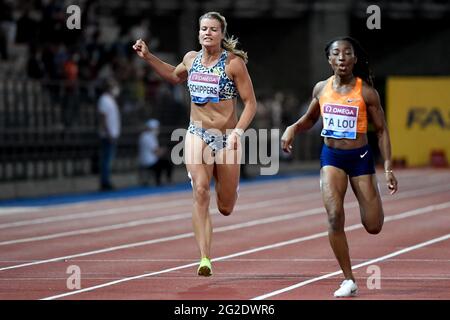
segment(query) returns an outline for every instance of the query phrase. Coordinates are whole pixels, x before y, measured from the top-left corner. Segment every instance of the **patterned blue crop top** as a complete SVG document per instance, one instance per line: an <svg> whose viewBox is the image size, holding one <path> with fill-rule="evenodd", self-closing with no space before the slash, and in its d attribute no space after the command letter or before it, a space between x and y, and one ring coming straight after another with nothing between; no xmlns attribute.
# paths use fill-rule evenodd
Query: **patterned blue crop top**
<svg viewBox="0 0 450 320"><path fill-rule="evenodd" d="M191 101L197 104L205 104L209 102L217 103L221 100L226 100L235 98L238 94L234 81L228 77L225 71L225 63L228 56L228 51L223 50L218 62L213 66L209 68L202 65L201 60L204 51L200 51L195 58L188 74L188 87L191 97Z"/></svg>

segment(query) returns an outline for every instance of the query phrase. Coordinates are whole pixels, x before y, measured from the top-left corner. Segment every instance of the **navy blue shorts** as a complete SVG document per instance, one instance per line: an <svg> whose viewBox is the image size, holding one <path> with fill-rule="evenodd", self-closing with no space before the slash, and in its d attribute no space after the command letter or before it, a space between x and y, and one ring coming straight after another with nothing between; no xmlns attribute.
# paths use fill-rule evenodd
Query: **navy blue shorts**
<svg viewBox="0 0 450 320"><path fill-rule="evenodd" d="M321 155L320 157L321 167L328 165L342 169L351 177L370 174L375 174L375 165L372 151L369 145L366 145L360 148L347 150L337 149L329 147L325 144L323 144Z"/></svg>

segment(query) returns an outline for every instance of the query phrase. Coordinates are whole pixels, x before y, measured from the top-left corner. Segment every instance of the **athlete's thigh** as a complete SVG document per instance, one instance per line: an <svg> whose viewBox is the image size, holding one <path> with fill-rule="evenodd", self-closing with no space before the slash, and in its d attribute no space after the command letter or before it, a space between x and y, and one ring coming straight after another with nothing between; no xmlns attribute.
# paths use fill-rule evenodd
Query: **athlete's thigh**
<svg viewBox="0 0 450 320"><path fill-rule="evenodd" d="M188 174L194 186L200 186L208 188L213 174L214 162L214 157L211 150L201 138L195 135L188 132L186 135L185 140L184 154L186 169L187 167Z"/></svg>
<svg viewBox="0 0 450 320"><path fill-rule="evenodd" d="M320 173L320 184L323 201L328 214L343 214L343 204L348 184L348 179L347 175L344 170L333 166L326 165L321 168Z"/></svg>
<svg viewBox="0 0 450 320"><path fill-rule="evenodd" d="M198 136L187 131L185 138L184 151L184 160L186 165L190 165L195 164L193 165L214 164L214 157L212 149Z"/></svg>
<svg viewBox="0 0 450 320"><path fill-rule="evenodd" d="M223 200L228 197L234 200L240 177L240 170L241 148L239 145L237 150L232 150L225 148L220 150L216 153L215 174L216 184L219 184L219 188L216 188L220 194L218 196Z"/></svg>
<svg viewBox="0 0 450 320"><path fill-rule="evenodd" d="M352 188L359 203L360 207L361 217L364 222L377 221L383 216L383 212L380 194L375 173L367 175L362 175L350 178L350 183Z"/></svg>

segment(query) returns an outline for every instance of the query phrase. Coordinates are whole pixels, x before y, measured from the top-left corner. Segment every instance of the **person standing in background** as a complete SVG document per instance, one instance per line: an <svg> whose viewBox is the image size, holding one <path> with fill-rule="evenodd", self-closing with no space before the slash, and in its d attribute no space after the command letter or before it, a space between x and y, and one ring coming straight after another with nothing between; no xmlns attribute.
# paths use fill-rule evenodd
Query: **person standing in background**
<svg viewBox="0 0 450 320"><path fill-rule="evenodd" d="M163 171L165 171L168 182L171 182L172 168L172 164L170 160L165 157L167 150L166 148L160 146L158 139L160 123L157 119L151 119L146 122L145 129L140 135L139 140L139 160L141 184L145 186L148 185L148 176L151 172L155 178L156 185L161 186L161 175Z"/></svg>
<svg viewBox="0 0 450 320"><path fill-rule="evenodd" d="M120 93L120 88L118 84L115 80L109 79L104 81L102 88L102 94L99 98L97 108L99 116L100 155L100 191L107 191L115 189L111 182L111 173L112 163L116 153L117 141L120 135L121 123L119 107L116 100Z"/></svg>

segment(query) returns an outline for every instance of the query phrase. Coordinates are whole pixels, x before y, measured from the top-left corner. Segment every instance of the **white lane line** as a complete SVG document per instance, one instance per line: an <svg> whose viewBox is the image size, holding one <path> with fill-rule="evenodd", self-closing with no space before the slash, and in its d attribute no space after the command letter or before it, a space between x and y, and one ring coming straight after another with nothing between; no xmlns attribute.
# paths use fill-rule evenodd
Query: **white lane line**
<svg viewBox="0 0 450 320"><path fill-rule="evenodd" d="M103 262L101 263L124 262L128 263L131 262L141 263L144 262L193 262L198 260L196 259L190 259L168 258L162 258L160 259L74 259L70 260L71 262L96 263ZM314 263L329 262L334 262L337 260L334 258L292 258L280 259L260 258L252 259L249 258L245 259L230 259L224 262L234 263L237 262L283 262L310 262ZM389 262L407 262L428 263L432 262L437 263L450 263L450 259L441 259L389 259ZM0 260L0 263L13 262L25 262L31 260ZM367 261L367 258L352 258L352 261ZM439 275L445 275L444 273Z"/></svg>
<svg viewBox="0 0 450 320"><path fill-rule="evenodd" d="M412 276L389 277L383 276L383 280L397 280L406 281L404 280L423 281L427 280L430 281L445 281L450 280L450 276L420 276L410 275ZM61 281L65 281L68 279L65 277L44 277L46 276L39 277L37 276L32 278L4 278L0 279L0 282L21 281L25 281L30 282L34 281L38 282L47 281L53 281L57 282ZM260 280L264 276L254 276L244 273L225 273L217 277L218 279L225 280L230 277L237 278L242 277L245 281L253 278ZM104 280L109 281L118 279L118 277L113 275L109 276L107 275L102 277L98 276L88 276L84 275L83 280L94 280L99 281ZM179 281L188 280L192 280L192 274L188 275L174 275L172 276L168 275L164 276L164 280L175 279ZM290 279L292 280L302 278L297 275L283 275L282 278L283 281ZM355 277L356 280L360 279L365 280L365 277Z"/></svg>
<svg viewBox="0 0 450 320"><path fill-rule="evenodd" d="M144 204L128 206L122 202L129 200L128 196L115 199L114 198L104 199L80 203L60 204L46 206L26 207L0 207L0 216L19 214L27 214L31 212L40 212L45 213L50 210L61 209L67 210L76 209L80 209L85 210L85 207L105 203L109 205L120 205L123 210L127 209L140 210L140 208L147 209L143 206L148 206L150 201L152 205L156 203L159 208L168 208L185 204L192 205L192 200L190 196L185 199L173 199L175 196L163 198L155 201L154 197L164 197L165 193L157 194L145 195L133 197L133 199L143 199L148 200ZM255 187L255 184L243 185L240 191L243 196L258 196L263 194L267 194L266 184L275 184L275 188L271 190L271 194L277 194L293 190L289 184L296 186L297 190L304 191L310 189L312 190L315 185L311 185L309 182L300 184L297 177L287 178L288 181L275 181L259 182L256 189L249 189ZM88 217L87 214L94 214L99 213L99 216L121 213L120 208L116 208L102 209L88 212L82 211L79 213L75 212L68 216L69 220ZM186 190L177 192L184 197L187 195ZM53 216L41 218L42 219L51 218ZM42 223L49 222L44 219ZM306 182L301 177L301 182ZM279 183L283 185L278 186ZM80 214L79 217L75 215Z"/></svg>
<svg viewBox="0 0 450 320"><path fill-rule="evenodd" d="M72 259L69 261L76 263L82 262L83 263L113 263L111 262L121 263L164 262L193 262L198 260L196 259L165 258L157 259L158 258L142 259L131 259L126 258L122 259ZM234 263L239 262L310 262L314 263L331 262L335 262L336 258L278 258L274 259L268 258L244 258L242 259L230 259L224 262ZM442 259L439 258L435 259L390 259L389 262L404 262L427 263L431 262L436 263L450 263L450 259ZM27 262L31 260L0 260L0 263L10 263ZM352 258L352 261L367 261L367 258Z"/></svg>
<svg viewBox="0 0 450 320"><path fill-rule="evenodd" d="M137 206L125 207L87 212L80 214L75 214L66 216L58 217L50 217L38 219L29 220L0 224L0 229L4 229L14 227L31 225L54 222L57 222L82 218L88 218L101 216L122 213L127 213L139 211L145 211L149 209L153 211L157 209L161 209L169 207L174 207L173 203L157 203L155 204L149 204ZM236 205L236 210L241 209L245 209L252 206L256 204L252 202L250 203ZM286 197L276 199L291 199L293 200L306 198L301 196L295 195L291 195ZM188 199L177 205L186 205L190 207L192 206L192 199ZM267 206L270 200L265 201L261 201L261 206ZM307 193L309 196L318 194L316 192ZM168 217L167 214L163 217ZM169 222L171 219L169 215Z"/></svg>
<svg viewBox="0 0 450 320"><path fill-rule="evenodd" d="M334 262L337 260L334 258L280 258L254 258L256 259L248 258L242 258L240 259L231 259L227 261L231 263L238 262L275 262L279 261L294 262ZM70 262L90 262L94 263L103 262L176 262L197 261L197 259L190 259L168 258L161 259L75 259ZM407 259L390 259L389 262L418 262L427 263L431 262L440 263L450 263L450 259L442 259L438 258L434 259ZM367 261L367 258L352 258L352 261Z"/></svg>
<svg viewBox="0 0 450 320"><path fill-rule="evenodd" d="M450 234L448 234L443 236L414 245L391 253L356 265L352 267L353 270L385 260L426 246L440 242L444 241L450 238ZM269 293L252 298L251 300L262 300L299 288L318 281L332 277L338 275L342 273L342 271L338 271L331 273L318 277L307 280L285 288L270 292Z"/></svg>
<svg viewBox="0 0 450 320"><path fill-rule="evenodd" d="M150 210L163 209L185 205L192 205L192 199L185 199L163 203L150 203L141 205L137 205L122 207L105 209L95 210L87 212L78 213L60 216L54 216L20 221L0 224L0 229L23 226L41 224L53 222L76 220L84 218L92 218L110 215L114 215L126 213L145 211Z"/></svg>
<svg viewBox="0 0 450 320"><path fill-rule="evenodd" d="M19 221L10 223L0 224L0 229L11 227L53 222L56 221L66 221L84 218L90 218L103 216L120 214L126 212L137 212L143 210L169 208L173 206L188 205L192 204L191 198L181 199L175 199L168 198L166 199L161 199L151 204L146 203L138 205L128 206L121 203L116 204L124 207L104 209L86 212L84 211L62 216L53 216ZM287 181L276 181L260 182L256 185L262 187L255 190L251 189L255 185L251 183L241 188L242 195L246 197L251 195L256 196L263 194L267 194L267 190L265 184L277 185L270 190L271 195L282 193L291 191L294 186L296 191L302 191L310 189L316 185L315 183L311 184L311 181L304 183L308 177L300 178L295 177L293 178L287 178ZM16 207L18 211L13 208L0 208L0 215L20 214L27 213L34 211L45 213L50 210L61 209L67 210L80 208L86 210L83 208L92 205L92 201L88 203L60 204L43 207ZM423 172L417 171L417 173L409 171L398 176L399 179L406 178L406 179L417 178L418 175L421 176L420 182L428 183L443 180L442 173L436 174L431 174L423 177ZM144 195L135 198L138 199L143 198L153 200L152 196L160 197L165 194L156 194L154 195ZM103 199L95 202L97 204L105 202L112 203L113 199ZM123 202L125 198L119 198L116 202ZM184 196L187 191L180 191ZM403 179L402 182L408 182Z"/></svg>
<svg viewBox="0 0 450 320"><path fill-rule="evenodd" d="M46 240L59 238L69 236L73 236L108 231L134 227L145 225L153 224L191 218L192 214L191 212L186 212L168 216L161 216L152 218L136 220L123 223L91 228L75 230L65 232L19 239L9 240L0 242L0 246ZM253 203L245 204L236 206L236 211L255 210L253 209L268 207L279 204L286 204L292 202L294 203L306 199L310 200L315 198L319 198L320 194L316 193L308 194L301 196L281 198ZM213 215L218 215L219 213L218 209L214 209L209 212Z"/></svg>
<svg viewBox="0 0 450 320"><path fill-rule="evenodd" d="M53 262L79 257L125 249L148 245L187 238L195 236L193 232L190 232L177 235L128 244L97 250L76 254L53 258L45 260L40 260L32 262L0 268L1 271L20 268L30 266ZM325 212L323 208L314 208L314 209L297 212L279 216L266 218L232 225L215 228L214 232L217 233L228 231L270 223L312 215Z"/></svg>
<svg viewBox="0 0 450 320"><path fill-rule="evenodd" d="M162 202L154 202L138 205L126 206L122 206L115 208L102 209L86 212L76 213L60 216L52 216L12 222L0 224L0 229L40 224L65 221L76 220L84 218L93 218L105 216L122 214L126 213L137 212L152 210L172 208L185 205L191 207L192 203L192 198L180 199L175 201L173 200ZM285 188L282 190L277 189L275 193L271 191L271 194L292 191L292 188ZM262 194L267 194L267 189L266 191ZM310 187L310 191L314 191ZM289 197L295 197L293 195Z"/></svg>
<svg viewBox="0 0 450 320"><path fill-rule="evenodd" d="M7 207L3 208L0 208L0 216L4 216L9 215L26 213L35 212L37 212L43 210L39 207Z"/></svg>
<svg viewBox="0 0 450 320"><path fill-rule="evenodd" d="M198 265L198 263L192 263L162 270L155 272L147 273L110 282L65 293L44 298L41 300L51 300L86 292L110 286L120 283L148 277L183 269ZM224 256L212 259L211 261L220 261L245 255L262 251L281 247L327 236L329 232L325 231L311 235L280 242L247 250ZM385 218L385 223L392 221L403 219L409 217L440 210L450 208L450 202L442 203L441 204L433 205L405 212ZM345 228L346 231L350 231L363 228L362 224L355 224ZM334 275L333 273L330 277Z"/></svg>
<svg viewBox="0 0 450 320"><path fill-rule="evenodd" d="M81 229L32 237L0 241L0 246L55 239L63 237L82 235L101 232L135 227L139 226L159 223L179 220L191 218L191 212L187 212L178 214L137 220L116 224L91 228ZM310 200L316 198L320 198L320 193L315 192L311 194L304 194L300 196L290 196L283 198L279 198L271 200L263 201L256 203L252 203L237 205L235 211L240 211L249 210L282 204L286 204L290 202L300 201L306 199ZM450 191L450 185L443 186L436 186L426 189L422 189L404 192L395 199L400 199L403 197L415 196L419 194L422 195L426 193L433 193L437 191L445 191L445 186ZM218 209L214 209L210 211L212 215L219 215ZM356 202L348 204L353 208Z"/></svg>
<svg viewBox="0 0 450 320"><path fill-rule="evenodd" d="M92 218L111 215L116 215L126 213L168 208L184 205L191 205L192 201L191 199L178 199L174 201L161 200L163 201L150 204L144 204L125 207L103 209L87 212L76 213L60 216L54 216L13 222L0 224L0 229L3 229L16 227L64 221L77 220L84 218ZM49 235L45 235L35 238L36 237L26 238L30 240L17 239L18 243L41 240L58 238L60 236L65 236L76 235L75 230L67 233L61 233L55 236ZM256 195L264 194L268 191L263 188L256 190L247 190L242 193L247 196L252 193ZM271 190L271 194L283 192L286 190L291 190L292 186L287 187L285 182L281 188L276 188ZM421 182L432 181L442 178L442 175L436 175L432 176L426 176L426 178L420 180ZM299 188L296 185L296 190L303 189L310 189L312 184L308 184L301 184ZM88 231L80 230L81 234L89 233ZM80 204L70 205L74 207L85 205ZM168 221L172 221L170 216L165 215L168 219ZM14 242L9 243L5 242L5 244L13 244ZM94 228L92 232L97 232ZM125 222L125 228L127 225Z"/></svg>
<svg viewBox="0 0 450 320"><path fill-rule="evenodd" d="M59 261L72 258L114 251L158 243L177 240L193 236L193 232L144 241L122 245L86 252L48 259L35 261L27 263L0 268L0 271L20 268L30 266L47 263ZM231 230L235 230L241 228L254 226L266 223L271 223L285 220L298 218L304 216L325 213L323 207L319 207L308 210L290 213L280 216L258 220L217 228L213 231L216 233ZM411 196L422 195L431 191L429 189L416 190L398 195L394 198L390 196L385 196L386 200L384 201L392 201ZM358 204L357 201L346 204L346 208L356 207ZM441 186L439 190L443 190ZM385 221L390 218L388 216Z"/></svg>

